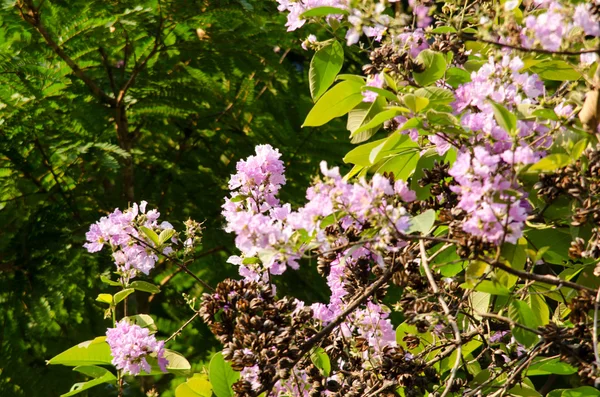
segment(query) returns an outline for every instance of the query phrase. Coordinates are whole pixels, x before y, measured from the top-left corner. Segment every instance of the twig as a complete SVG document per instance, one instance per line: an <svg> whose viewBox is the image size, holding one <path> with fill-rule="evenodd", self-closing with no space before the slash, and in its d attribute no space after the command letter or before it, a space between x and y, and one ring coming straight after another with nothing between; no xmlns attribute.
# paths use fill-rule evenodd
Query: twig
<svg viewBox="0 0 600 397"><path fill-rule="evenodd" d="M496 46L506 48L527 52L534 52L544 54L553 55L557 55L576 56L589 53L597 53L600 51L597 49L593 49L578 51L552 51L543 49L531 48L527 48L515 45L505 43L501 43L496 41L484 39L459 33L458 36L461 39L467 41L479 42Z"/></svg>
<svg viewBox="0 0 600 397"><path fill-rule="evenodd" d="M486 261L485 259L481 259L487 263L491 266L500 269L524 279L531 280L553 285L560 287L568 287L579 291L582 290L595 293L597 292L595 289L569 281L561 279L557 277L548 275L543 275L521 271L517 270L498 261Z"/></svg>
<svg viewBox="0 0 600 397"><path fill-rule="evenodd" d="M193 278L203 286L214 293L215 289L197 276L191 271L187 267L186 263L180 263L179 259L171 256L163 254L163 253L145 241L133 235L129 234L130 237L143 244L152 250L156 253L165 257Z"/></svg>
<svg viewBox="0 0 600 397"><path fill-rule="evenodd" d="M366 289L355 299L354 299L340 315L305 343L301 348L301 352L296 360L295 359L290 367L290 370L294 368L303 357L307 353L318 343L327 336L351 314L357 307L365 302L369 298L383 285L391 279L394 271L394 267L392 264L381 277ZM281 379L281 377L277 375L272 379L270 383L264 386L259 390L253 394L255 397L271 389L275 383Z"/></svg>
<svg viewBox="0 0 600 397"><path fill-rule="evenodd" d="M181 333L194 319L200 315L200 311L196 311L194 315L176 331L168 338L165 341L165 343L169 342L171 340Z"/></svg>
<svg viewBox="0 0 600 397"><path fill-rule="evenodd" d="M446 387L440 397L445 397L450 393L450 389L455 379L462 356L462 341L459 328L448 306L440 293L440 291L434 278L428 263L427 253L425 248L424 239L419 240L419 244L421 255L421 265L426 275L430 285L440 304L454 332L457 355L455 362L451 370L450 376L446 382Z"/></svg>

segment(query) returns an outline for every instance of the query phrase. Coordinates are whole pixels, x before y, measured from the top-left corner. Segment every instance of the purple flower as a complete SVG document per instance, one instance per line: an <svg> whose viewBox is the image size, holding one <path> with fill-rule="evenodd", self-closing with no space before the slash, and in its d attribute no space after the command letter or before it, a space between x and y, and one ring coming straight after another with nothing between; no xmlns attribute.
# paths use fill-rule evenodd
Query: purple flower
<svg viewBox="0 0 600 397"><path fill-rule="evenodd" d="M382 74L377 74L368 78L366 86L368 87L383 88L385 80ZM365 90L363 93L363 102L374 102L379 94L373 91Z"/></svg>
<svg viewBox="0 0 600 397"><path fill-rule="evenodd" d="M109 328L106 333L106 341L110 346L113 364L118 370L123 370L125 374L138 375L142 369L147 373L151 373L151 367L146 358L151 356L156 358L161 371L167 372L166 367L168 360L164 358L164 341L157 341L154 335L150 335L149 330L134 324L130 324L126 318L116 324L116 328Z"/></svg>

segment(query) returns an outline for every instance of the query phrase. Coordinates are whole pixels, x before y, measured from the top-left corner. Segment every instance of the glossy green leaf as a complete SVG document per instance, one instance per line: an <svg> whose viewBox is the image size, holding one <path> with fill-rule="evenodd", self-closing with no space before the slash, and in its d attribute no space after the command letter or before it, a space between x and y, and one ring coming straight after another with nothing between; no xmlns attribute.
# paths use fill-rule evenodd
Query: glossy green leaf
<svg viewBox="0 0 600 397"><path fill-rule="evenodd" d="M312 8L305 12L300 15L300 19L305 19L313 17L318 17L332 15L347 15L348 11L343 9L327 6L318 7Z"/></svg>
<svg viewBox="0 0 600 397"><path fill-rule="evenodd" d="M109 345L106 342L106 337L102 336L89 341L83 342L63 352L49 360L46 364L53 365L79 366L96 365L111 365L112 358Z"/></svg>
<svg viewBox="0 0 600 397"><path fill-rule="evenodd" d="M495 119L499 126L509 133L513 134L516 133L517 127L517 120L516 116L502 105L494 102L490 101L494 114Z"/></svg>
<svg viewBox="0 0 600 397"><path fill-rule="evenodd" d="M501 252L501 257L504 261L504 264L516 270L523 270L526 263L527 257L526 251L527 247L527 240L521 237L516 244L505 243L502 247ZM511 288L516 284L518 277L505 271L500 269L496 269L496 275L499 282L507 288Z"/></svg>
<svg viewBox="0 0 600 397"><path fill-rule="evenodd" d="M159 293L161 289L157 286L153 284L143 281L133 281L129 286L134 289L140 291L147 292L153 294Z"/></svg>
<svg viewBox="0 0 600 397"><path fill-rule="evenodd" d="M467 70L455 67L452 67L447 69L445 77L446 83L453 87L453 88L457 88L459 85L467 83L471 81L470 73Z"/></svg>
<svg viewBox="0 0 600 397"><path fill-rule="evenodd" d="M311 61L309 71L309 85L311 95L314 101L318 100L334 82L337 75L343 66L344 58L344 52L340 42L334 41L329 45L316 52Z"/></svg>
<svg viewBox="0 0 600 397"><path fill-rule="evenodd" d="M362 86L360 83L348 80L340 82L324 94L321 97L313 107L307 116L305 121L302 127L313 126L321 126L333 119L345 115L357 105L362 102L363 96L361 92Z"/></svg>
<svg viewBox="0 0 600 397"><path fill-rule="evenodd" d="M97 298L96 297L96 301L100 302L110 305L114 304L113 303L113 297L111 294L107 294L103 293L104 294L99 294Z"/></svg>
<svg viewBox="0 0 600 397"><path fill-rule="evenodd" d="M100 278L102 282L111 286L121 286L121 283L111 280L109 277L102 275Z"/></svg>
<svg viewBox="0 0 600 397"><path fill-rule="evenodd" d="M329 357L323 348L317 347L311 351L310 356L312 362L315 366L321 373L325 377L329 377L331 372L331 365Z"/></svg>
<svg viewBox="0 0 600 397"><path fill-rule="evenodd" d="M457 32L455 28L451 26L440 26L435 28L430 32L433 33L438 34L455 33Z"/></svg>
<svg viewBox="0 0 600 397"><path fill-rule="evenodd" d="M393 118L399 114L399 112L395 110L385 110L381 112L373 116L373 117L370 121L359 128L352 133L351 136L352 137L365 131L371 129L375 128L381 125L385 122Z"/></svg>
<svg viewBox="0 0 600 397"><path fill-rule="evenodd" d="M106 383L116 383L116 376L108 370L104 368L92 366L79 366L72 369L75 371L80 372L84 374L95 379L85 382L77 383L73 386L69 392L61 395L60 397L68 397L76 395L89 389L96 386Z"/></svg>
<svg viewBox="0 0 600 397"><path fill-rule="evenodd" d="M163 245L164 244L172 238L175 233L175 230L173 229L164 229L166 230L162 230L159 236L159 245Z"/></svg>
<svg viewBox="0 0 600 397"><path fill-rule="evenodd" d="M420 73L413 72L413 77L420 86L427 86L434 83L443 77L446 70L446 61L443 55L440 53L429 50L423 50L417 57L416 61L422 65L425 70Z"/></svg>
<svg viewBox="0 0 600 397"><path fill-rule="evenodd" d="M379 95L384 97L389 100L393 102L397 102L398 101L398 97L393 93L392 92L382 88L366 86L362 90L369 91L370 91L378 94Z"/></svg>
<svg viewBox="0 0 600 397"><path fill-rule="evenodd" d="M146 314L138 314L134 315L125 317L130 323L135 324L143 328L148 328L152 334L153 333L157 332L157 327L152 317Z"/></svg>
<svg viewBox="0 0 600 397"><path fill-rule="evenodd" d="M549 60L535 65L531 67L532 71L538 74L541 78L546 80L563 81L577 80L581 78L581 74L574 69L569 63L561 60Z"/></svg>
<svg viewBox="0 0 600 397"><path fill-rule="evenodd" d="M554 153L556 154L551 154L543 158L529 168L527 172L552 172L557 170L569 164L572 161L568 155L560 153Z"/></svg>
<svg viewBox="0 0 600 397"><path fill-rule="evenodd" d="M526 376L547 375L551 374L564 375L569 375L573 374L577 372L577 368L572 366L567 363L560 361L560 358L556 357L552 358L542 357L534 359L532 363L529 367L526 372Z"/></svg>
<svg viewBox="0 0 600 397"><path fill-rule="evenodd" d="M547 325L550 321L550 311L545 299L542 295L536 294L529 294L526 299L526 301L531 308L535 318L535 323L541 326Z"/></svg>
<svg viewBox="0 0 600 397"><path fill-rule="evenodd" d="M186 382L179 385L175 391L175 397L212 397L212 386L206 374L194 374L192 378L188 378Z"/></svg>
<svg viewBox="0 0 600 397"><path fill-rule="evenodd" d="M448 105L455 101L454 94L450 90L442 88L436 87L427 87L418 89L414 92L414 96L427 98L429 102L429 106L434 108L440 105Z"/></svg>
<svg viewBox="0 0 600 397"><path fill-rule="evenodd" d="M369 129L359 133L355 133L356 130L368 122L376 115L383 111L386 104L384 97L378 97L372 102L362 102L349 112L346 128L351 132L351 143L360 143L369 139L377 132L379 126Z"/></svg>
<svg viewBox="0 0 600 397"><path fill-rule="evenodd" d="M240 374L232 369L230 364L224 360L222 353L218 352L212 358L209 365L209 379L212 385L214 394L218 397L230 397L235 396L231 386L239 379Z"/></svg>
<svg viewBox="0 0 600 397"><path fill-rule="evenodd" d="M128 296L135 291L133 288L128 288L117 292L114 296L114 304L116 305L120 303L122 301Z"/></svg>
<svg viewBox="0 0 600 397"><path fill-rule="evenodd" d="M417 232L423 235L427 235L431 230L434 224L436 217L435 210L430 209L418 215L411 218L410 222L410 226L407 232L409 234Z"/></svg>
<svg viewBox="0 0 600 397"><path fill-rule="evenodd" d="M600 390L597 389L591 386L583 386L575 389L566 390L562 392L561 397L589 397L600 396Z"/></svg>
<svg viewBox="0 0 600 397"><path fill-rule="evenodd" d="M179 353L165 348L164 357L168 362L166 369L168 373L178 376L189 376L191 372L191 366L187 359ZM151 367L151 371L149 374L143 371L142 370L138 376L152 376L166 374L161 369L156 358L151 356L148 356L147 360Z"/></svg>
<svg viewBox="0 0 600 397"><path fill-rule="evenodd" d="M148 239L153 242L155 246L159 246L160 244L160 240L158 234L151 229L147 227L143 226L139 226L140 229Z"/></svg>
<svg viewBox="0 0 600 397"><path fill-rule="evenodd" d="M406 94L403 98L405 105L411 110L415 113L419 113L421 111L426 108L429 103L429 99L411 94Z"/></svg>
<svg viewBox="0 0 600 397"><path fill-rule="evenodd" d="M511 302L509 309L509 318L517 323L533 329L537 328L538 324L537 324L532 310L526 302L517 300ZM518 341L527 347L530 347L538 341L538 336L531 332L518 326L511 326L512 333L517 341Z"/></svg>

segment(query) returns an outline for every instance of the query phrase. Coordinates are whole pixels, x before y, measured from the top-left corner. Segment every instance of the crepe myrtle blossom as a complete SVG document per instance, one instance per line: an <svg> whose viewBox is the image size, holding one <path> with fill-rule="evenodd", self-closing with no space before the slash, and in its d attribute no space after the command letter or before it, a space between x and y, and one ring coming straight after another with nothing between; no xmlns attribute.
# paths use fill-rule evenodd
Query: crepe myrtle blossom
<svg viewBox="0 0 600 397"><path fill-rule="evenodd" d="M382 72L373 76L370 76L367 81L366 86L369 87L379 88L383 88L385 82ZM363 102L374 102L379 94L373 91L365 90L363 93Z"/></svg>
<svg viewBox="0 0 600 397"><path fill-rule="evenodd" d="M459 185L450 187L459 197L458 207L465 211L466 215L463 230L484 240L496 244L500 244L505 241L514 244L522 236L524 223L531 208L525 198L526 196L512 180L507 164L502 160L507 157L512 165L518 162L530 164L534 158L532 152L527 148L517 148L510 158L506 152L501 155L492 154L486 146L476 146L472 152L466 149L460 151L449 173Z"/></svg>
<svg viewBox="0 0 600 397"><path fill-rule="evenodd" d="M337 212L348 214L341 217L340 224L345 229L353 227L360 231L367 222L380 231L372 243L373 248L397 250L406 243L396 238L398 233L408 230L411 221L401 203L413 201L416 197L403 180L392 184L389 179L377 174L369 182L363 178L355 183L349 183L342 178L337 167L329 169L325 162L321 163L322 178L307 190L307 204L294 211L289 203L282 204L276 196L285 180L283 163L277 150L268 145L258 145L256 151L257 155L238 162L237 173L230 180L231 195L223 206L223 214L226 220L225 230L236 235L235 242L242 255L229 257L228 262L239 266L240 274L248 280L259 281L268 272L275 275L282 274L287 268L298 269L298 263L306 244L297 245L297 236L302 233L323 249L329 249L330 243L320 222Z"/></svg>
<svg viewBox="0 0 600 397"><path fill-rule="evenodd" d="M149 330L141 327L135 324L130 324L126 318L117 323L115 328L109 328L106 332L106 341L110 347L112 358L112 362L118 370L123 370L125 374L138 375L142 370L147 373L151 373L151 367L146 358L151 356L157 359L158 365L162 372L167 372L166 366L170 363L164 356L164 341L157 341L154 335L150 335Z"/></svg>
<svg viewBox="0 0 600 397"><path fill-rule="evenodd" d="M147 201L142 201L139 205L135 203L129 208L124 211L117 209L112 213L91 225L86 235L87 242L83 246L91 253L99 252L106 245L110 246L113 252L113 258L118 270L125 279L133 278L140 272L147 275L153 269L158 258L155 243L139 231L141 227L145 227L159 234L164 230L172 230L173 226L168 222L157 223L160 213L155 209L147 211ZM162 253L168 255L173 251L169 243L162 248ZM170 242L176 242L175 236Z"/></svg>

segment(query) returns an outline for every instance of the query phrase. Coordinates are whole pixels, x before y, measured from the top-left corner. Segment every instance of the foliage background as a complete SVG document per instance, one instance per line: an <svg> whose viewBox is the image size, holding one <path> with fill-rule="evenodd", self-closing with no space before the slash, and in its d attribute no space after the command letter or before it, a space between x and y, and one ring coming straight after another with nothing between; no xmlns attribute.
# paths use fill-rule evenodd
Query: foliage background
<svg viewBox="0 0 600 397"><path fill-rule="evenodd" d="M347 133L340 123L316 130L299 128L311 104L306 76L308 57L300 48L297 36L287 34L274 2L238 0L206 1L182 0L107 1L51 0L43 1L3 1L0 16L0 353L0 396L58 396L80 379L68 367L46 367L45 361L70 346L103 334L109 324L94 297L110 288L100 282L98 275L110 271L113 266L108 254L91 256L82 247L89 224L117 207L124 208L132 201L146 200L161 212L161 219L176 222L189 218L205 222L204 240L191 269L213 285L235 270L224 261L233 251L232 238L223 232L219 208L236 161L248 155L256 144L269 143L283 151L289 181L282 198L293 201L300 199L321 159L336 163L349 149ZM150 302L146 293L134 296L129 309L156 313L161 338L175 331L192 314L181 293L199 297L203 291L188 278L161 264L152 281L163 284L163 292ZM217 348L217 343L199 319L170 347L183 353L196 368L200 368ZM325 300L311 281L288 273L280 286L306 301ZM155 386L161 392L184 380L166 376L131 387L132 393ZM127 82L131 83L118 106L114 102ZM108 395L110 391L99 387L88 395ZM81 70L76 73L61 52Z"/></svg>

